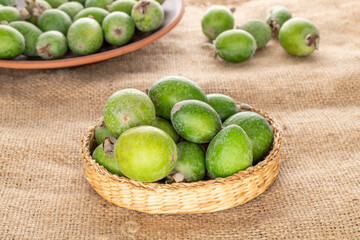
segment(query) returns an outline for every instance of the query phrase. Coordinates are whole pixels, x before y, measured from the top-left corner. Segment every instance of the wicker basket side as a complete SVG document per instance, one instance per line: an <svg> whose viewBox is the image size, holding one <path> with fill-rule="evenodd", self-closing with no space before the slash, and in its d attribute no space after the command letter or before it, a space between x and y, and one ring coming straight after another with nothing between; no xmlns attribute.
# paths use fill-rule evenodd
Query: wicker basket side
<svg viewBox="0 0 360 240"><path fill-rule="evenodd" d="M122 207L152 214L170 214L201 213L219 211L240 205L249 201L264 192L275 180L279 171L280 159L280 152L283 139L282 133L275 123L266 113L257 110L251 109L264 116L269 122L273 128L274 132L274 139L273 148L265 160L256 165L227 178L220 178L213 180L185 183L162 184L156 183L144 183L115 175L110 173L91 158L90 152L94 147L94 129L96 124L89 128L82 139L82 155L84 163L84 169L87 180L98 194L110 202Z"/></svg>

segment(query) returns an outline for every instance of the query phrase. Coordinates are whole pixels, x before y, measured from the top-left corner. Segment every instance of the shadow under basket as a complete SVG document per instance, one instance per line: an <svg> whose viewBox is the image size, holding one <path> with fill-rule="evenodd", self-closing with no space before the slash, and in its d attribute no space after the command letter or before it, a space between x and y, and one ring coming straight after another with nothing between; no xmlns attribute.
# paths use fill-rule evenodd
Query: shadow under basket
<svg viewBox="0 0 360 240"><path fill-rule="evenodd" d="M267 157L256 165L239 172L229 177L203 181L187 183L174 183L170 184L156 183L145 183L112 174L94 160L90 155L96 146L94 135L94 130L98 121L91 126L86 132L82 138L81 154L84 162L84 170L87 180L97 193L110 202L125 208L153 214L180 214L203 213L219 211L231 208L245 203L253 199L264 192L275 180L279 171L280 161L280 154L283 141L283 134L274 120L266 113L260 110L257 110L245 104L240 104L241 111L253 111L263 116L270 124L273 129L274 139L272 148Z"/></svg>

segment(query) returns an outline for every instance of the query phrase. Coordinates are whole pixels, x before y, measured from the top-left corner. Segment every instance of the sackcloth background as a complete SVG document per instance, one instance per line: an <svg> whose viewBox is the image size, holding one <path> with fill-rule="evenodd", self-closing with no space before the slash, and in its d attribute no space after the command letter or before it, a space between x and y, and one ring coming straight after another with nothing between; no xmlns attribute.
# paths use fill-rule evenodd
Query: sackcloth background
<svg viewBox="0 0 360 240"><path fill-rule="evenodd" d="M360 239L360 6L360 0L324 0L302 1L269 0L237 1L220 1L187 0L185 15L178 26L158 41L138 51L110 60L85 66L55 70L20 70L0 69L0 239L221 239ZM109 203L97 194L85 180L79 148L82 134L101 115L106 99L114 92L123 88L135 88L144 90L157 80L168 75L180 75L196 81L207 93L222 93L270 113L285 129L286 139L279 176L273 185L263 194L244 205L221 212L192 215L150 215L121 208ZM319 27L321 37L320 50L305 58L299 58L288 55L274 39L249 61L239 64L233 64L211 58L200 46L207 40L201 32L200 23L203 14L211 4L236 5L235 20L239 24L251 18L263 19L267 8L278 4L287 6L295 15L307 18Z"/></svg>

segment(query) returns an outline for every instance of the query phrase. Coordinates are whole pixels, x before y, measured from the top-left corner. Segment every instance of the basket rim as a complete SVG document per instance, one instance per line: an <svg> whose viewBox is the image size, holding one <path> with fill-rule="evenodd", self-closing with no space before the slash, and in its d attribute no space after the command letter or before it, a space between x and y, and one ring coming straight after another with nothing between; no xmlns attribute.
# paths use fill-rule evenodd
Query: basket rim
<svg viewBox="0 0 360 240"><path fill-rule="evenodd" d="M136 188L152 190L173 190L178 188L191 187L193 188L206 185L217 184L223 184L238 181L245 178L266 167L274 160L280 149L283 144L283 132L276 121L265 112L254 108L248 104L240 103L239 105L239 112L249 111L257 113L265 118L269 123L273 130L273 135L274 137L271 150L264 160L253 166L225 178L219 178L207 180L201 180L197 182L183 182L167 184L154 182L142 182L125 177L121 177L116 174L113 174L109 172L101 165L96 162L92 157L90 151L90 144L94 137L94 130L99 121L103 119L102 117L95 121L86 131L81 140L81 152L84 162L89 161L99 175L105 175L120 184L129 184Z"/></svg>

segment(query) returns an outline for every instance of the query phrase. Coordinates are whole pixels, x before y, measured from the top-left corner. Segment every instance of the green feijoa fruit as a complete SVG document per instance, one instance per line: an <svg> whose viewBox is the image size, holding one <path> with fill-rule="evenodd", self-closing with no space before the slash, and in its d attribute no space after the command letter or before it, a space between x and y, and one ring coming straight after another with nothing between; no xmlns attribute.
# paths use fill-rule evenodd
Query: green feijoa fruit
<svg viewBox="0 0 360 240"><path fill-rule="evenodd" d="M50 9L46 11L39 17L39 18L37 23L40 29L45 32L53 30L58 31L62 33L66 36L68 30L72 22L71 18L64 12L60 10L56 9Z"/></svg>
<svg viewBox="0 0 360 240"><path fill-rule="evenodd" d="M86 0L85 4L85 8L94 7L103 8L101 9L106 9L113 1L114 0Z"/></svg>
<svg viewBox="0 0 360 240"><path fill-rule="evenodd" d="M159 4L163 4L165 2L165 0L156 0ZM136 1L139 1L139 0L136 0ZM141 1L141 0L140 1Z"/></svg>
<svg viewBox="0 0 360 240"><path fill-rule="evenodd" d="M171 116L171 110L176 103L185 100L197 100L206 102L207 100L206 95L200 87L194 82L186 78L177 76L170 76L163 78L154 83L149 91L149 96L153 102L155 106L157 115L169 120Z"/></svg>
<svg viewBox="0 0 360 240"><path fill-rule="evenodd" d="M11 59L23 53L25 49L25 40L21 33L17 30L9 26L4 25L0 25L0 59Z"/></svg>
<svg viewBox="0 0 360 240"><path fill-rule="evenodd" d="M126 176L132 179L144 182L153 182L164 178L172 171L177 161L177 148L172 138L162 130L151 126L141 126L129 129L122 134L116 142L115 151L115 156L118 162L121 172Z"/></svg>
<svg viewBox="0 0 360 240"><path fill-rule="evenodd" d="M307 19L301 18L292 18L285 23L281 28L279 34L279 40L281 45L285 51L292 55L297 56L301 56L299 57L310 55L314 50L318 48L320 39L319 32L315 25Z"/></svg>
<svg viewBox="0 0 360 240"><path fill-rule="evenodd" d="M105 169L114 174L116 174L120 176L124 176L120 170L118 163L114 155L114 151L116 140L115 138L111 137L106 137L102 143L95 149L92 155L92 158L95 159L98 164L102 165Z"/></svg>
<svg viewBox="0 0 360 240"><path fill-rule="evenodd" d="M237 29L235 30L228 30L222 33L217 37L215 41L215 45L216 51L219 56L226 61L231 62L242 62L247 60L251 58L255 52L257 48L256 42L253 36L244 30Z"/></svg>
<svg viewBox="0 0 360 240"><path fill-rule="evenodd" d="M104 9L95 7L89 7L91 8L86 8L82 10L77 14L76 14L74 18L73 17L74 22L79 19L81 18L85 18L87 17L92 18L98 22L101 25L104 19L109 13L109 12Z"/></svg>
<svg viewBox="0 0 360 240"><path fill-rule="evenodd" d="M66 37L60 32L58 31L53 30L41 34L38 38L36 45L37 53L41 58L48 60L54 59L58 59L64 56L68 49Z"/></svg>
<svg viewBox="0 0 360 240"><path fill-rule="evenodd" d="M238 172L246 169L251 166L253 161L252 146L249 138L245 132L242 128L236 125L229 125L220 131L214 138L209 145L206 154L206 166L209 174L211 178L226 177L230 176Z"/></svg>
<svg viewBox="0 0 360 240"><path fill-rule="evenodd" d="M84 6L78 2L68 2L59 6L58 9L63 11L67 14L68 14L71 19L79 12L84 9Z"/></svg>
<svg viewBox="0 0 360 240"><path fill-rule="evenodd" d="M200 145L193 143L184 141L177 144L178 155L178 159L173 171L170 175L176 182L180 182L184 181L189 182L195 182L203 179L205 175L206 171L205 158L205 154L203 149Z"/></svg>
<svg viewBox="0 0 360 240"><path fill-rule="evenodd" d="M0 4L3 6L15 6L16 4L16 0L0 0Z"/></svg>
<svg viewBox="0 0 360 240"><path fill-rule="evenodd" d="M257 49L259 49L263 47L270 41L272 34L271 27L270 29L269 25L262 21L258 20L249 20L237 28L244 30L249 33L253 36L255 40L257 45Z"/></svg>
<svg viewBox="0 0 360 240"><path fill-rule="evenodd" d="M96 125L95 130L95 138L97 145L102 144L106 137L113 137L109 130L107 129L104 121L102 120Z"/></svg>
<svg viewBox="0 0 360 240"><path fill-rule="evenodd" d="M114 93L114 94L109 97L105 105L103 112L104 121L106 126L113 136L118 137L126 130L130 128L142 125L151 125L155 119L155 109L153 104L148 96L144 93L138 90L134 89L124 89Z"/></svg>
<svg viewBox="0 0 360 240"><path fill-rule="evenodd" d="M156 127L162 130L168 134L174 141L175 143L179 142L180 138L180 137L175 130L172 125L168 120L158 117L156 117L156 118L152 124L152 126Z"/></svg>
<svg viewBox="0 0 360 240"><path fill-rule="evenodd" d="M123 12L131 16L131 13L134 6L137 2L134 0L118 0L116 1L115 1L110 5L108 9L110 13L111 12L118 11Z"/></svg>
<svg viewBox="0 0 360 240"><path fill-rule="evenodd" d="M5 6L5 7L0 8L0 22L3 21L5 21L9 23L15 21L19 21L21 20L21 16L19 10L14 7L9 6Z"/></svg>
<svg viewBox="0 0 360 240"><path fill-rule="evenodd" d="M52 8L57 8L64 3L69 2L66 0L44 0L46 1L50 4Z"/></svg>
<svg viewBox="0 0 360 240"><path fill-rule="evenodd" d="M0 8L3 7L5 7L1 4L0 3Z"/></svg>
<svg viewBox="0 0 360 240"><path fill-rule="evenodd" d="M222 6L211 6L206 12L202 19L202 20L201 24L203 33L210 39L212 40L216 39L218 35L227 30L235 28L234 27L234 18L232 13L229 8Z"/></svg>
<svg viewBox="0 0 360 240"><path fill-rule="evenodd" d="M79 55L88 55L97 52L101 47L103 43L103 33L102 29L100 25L96 20L89 18L82 18L75 21L70 27L67 34L68 44L71 51Z"/></svg>
<svg viewBox="0 0 360 240"><path fill-rule="evenodd" d="M196 143L205 143L210 142L215 135L220 131L221 127L221 120L219 116L213 108L209 105L207 103L196 100L185 100L175 104L171 111L171 121L175 129L181 137L189 141Z"/></svg>
<svg viewBox="0 0 360 240"><path fill-rule="evenodd" d="M139 30L143 32L147 32L155 30L159 28L163 22L164 20L164 11L160 4L154 0L142 0L139 2L133 7L131 15L134 21L136 26Z"/></svg>
<svg viewBox="0 0 360 240"><path fill-rule="evenodd" d="M43 0L32 0L28 2L27 1L26 10L27 10L29 14L29 18L28 21L36 25L37 25L37 21L38 19L42 14L44 12L49 9L52 9L51 5L45 1Z"/></svg>
<svg viewBox="0 0 360 240"><path fill-rule="evenodd" d="M220 117L222 121L224 121L229 117L234 114L238 112L238 107L234 99L226 95L220 94L208 94L207 97L207 103L217 112Z"/></svg>
<svg viewBox="0 0 360 240"><path fill-rule="evenodd" d="M14 21L8 25L18 30L23 36L25 40L25 46L24 55L29 56L37 56L36 43L38 38L42 33L42 31L37 27L33 24L28 22L22 21Z"/></svg>
<svg viewBox="0 0 360 240"><path fill-rule="evenodd" d="M226 120L223 125L227 126L235 124L241 127L247 134L252 144L253 157L253 161L254 165L263 159L263 158L270 150L272 146L273 138L273 131L270 125L267 120L258 114L253 112L239 112Z"/></svg>
<svg viewBox="0 0 360 240"><path fill-rule="evenodd" d="M104 32L104 36L107 42L113 45L117 45L120 46L125 44L130 41L135 32L135 26L133 21L131 17L125 13L121 12L113 12L106 16L104 20L103 19L102 27Z"/></svg>
<svg viewBox="0 0 360 240"><path fill-rule="evenodd" d="M278 38L278 34L281 27L284 23L292 17L292 15L291 13L286 7L282 6L273 6L266 11L266 15L265 20L269 25L272 30L273 36L276 38Z"/></svg>
<svg viewBox="0 0 360 240"><path fill-rule="evenodd" d="M85 4L85 0L70 0L70 2L78 2L84 6Z"/></svg>

